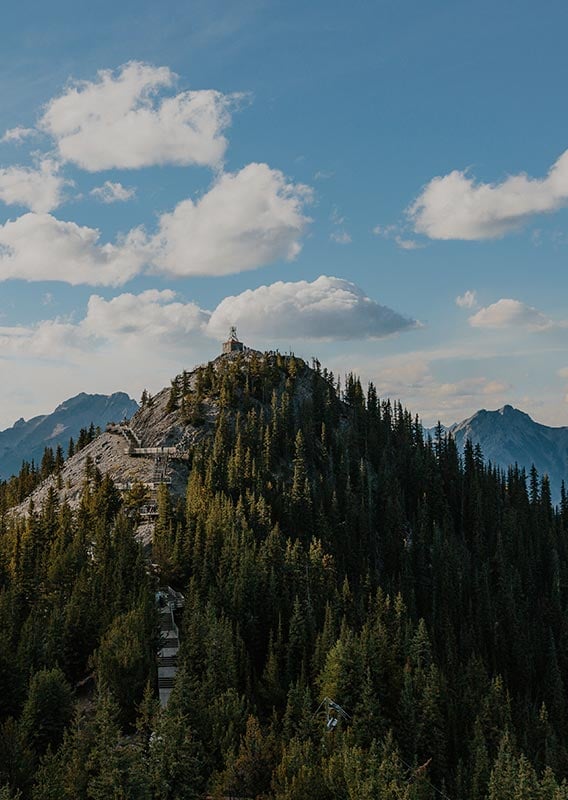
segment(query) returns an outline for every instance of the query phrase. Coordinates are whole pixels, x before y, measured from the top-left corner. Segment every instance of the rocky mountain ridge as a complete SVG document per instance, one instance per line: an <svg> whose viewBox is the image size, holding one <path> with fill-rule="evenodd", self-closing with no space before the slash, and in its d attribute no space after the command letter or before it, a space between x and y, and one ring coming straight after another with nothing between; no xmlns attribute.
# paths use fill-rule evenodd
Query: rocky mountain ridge
<svg viewBox="0 0 568 800"><path fill-rule="evenodd" d="M45 447L51 447L54 451L59 444L66 453L70 437L76 441L81 429L92 425L104 429L109 421L127 419L138 410L138 404L124 392L117 392L110 395L98 394L88 394L83 392L58 404L53 412L25 420L21 417L12 427L0 432L0 478L6 479L19 471L23 460L40 464Z"/></svg>

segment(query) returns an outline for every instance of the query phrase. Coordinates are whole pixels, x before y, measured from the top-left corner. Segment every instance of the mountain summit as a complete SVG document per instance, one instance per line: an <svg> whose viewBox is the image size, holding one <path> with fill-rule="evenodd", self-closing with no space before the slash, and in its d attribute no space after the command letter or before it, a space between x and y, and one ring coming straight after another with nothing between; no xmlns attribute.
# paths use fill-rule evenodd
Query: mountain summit
<svg viewBox="0 0 568 800"><path fill-rule="evenodd" d="M536 422L526 413L508 404L495 411L480 410L471 417L448 428L461 452L467 439L480 446L486 459L504 468L516 463L527 470L534 464L540 474L548 474L550 480L552 496L555 501L559 499L562 479L568 482L568 427L550 427Z"/></svg>

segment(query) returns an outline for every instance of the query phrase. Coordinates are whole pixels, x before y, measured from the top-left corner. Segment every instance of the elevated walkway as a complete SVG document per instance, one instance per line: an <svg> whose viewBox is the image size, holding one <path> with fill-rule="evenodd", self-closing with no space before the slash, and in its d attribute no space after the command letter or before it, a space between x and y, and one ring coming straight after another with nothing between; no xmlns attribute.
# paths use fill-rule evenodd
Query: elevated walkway
<svg viewBox="0 0 568 800"><path fill-rule="evenodd" d="M166 707L174 684L177 667L177 659L179 647L179 630L175 622L174 611L184 606L184 596L169 586L158 591L156 595L156 600L159 611L159 620L161 636L161 647L157 655L158 681L159 698L161 707Z"/></svg>

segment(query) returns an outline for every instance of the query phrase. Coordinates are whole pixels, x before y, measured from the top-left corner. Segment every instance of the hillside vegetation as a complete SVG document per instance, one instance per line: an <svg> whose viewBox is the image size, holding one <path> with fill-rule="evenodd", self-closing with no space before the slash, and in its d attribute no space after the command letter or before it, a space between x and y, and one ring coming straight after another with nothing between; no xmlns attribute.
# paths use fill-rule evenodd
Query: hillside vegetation
<svg viewBox="0 0 568 800"><path fill-rule="evenodd" d="M21 796L35 800L230 797L282 800L435 800L561 800L568 797L568 713L565 681L568 674L568 501L563 488L561 506L553 508L547 479L513 469L505 474L485 464L480 450L467 446L462 460L450 436L425 437L420 422L398 404L379 400L372 384L365 392L357 378L349 376L343 386L316 362L311 367L293 356L249 353L220 359L174 381L163 410L179 428L205 432L191 439L187 486L183 496L161 488L151 558L135 540L136 512L94 461L86 460L80 500L74 512L51 485L42 503L23 517L4 510L0 538L0 686L0 799ZM158 648L154 592L158 582L183 591L186 600L180 624L180 667L169 705L160 712L156 700L155 653ZM338 715L323 699L330 698L347 713L328 729L325 711Z"/></svg>

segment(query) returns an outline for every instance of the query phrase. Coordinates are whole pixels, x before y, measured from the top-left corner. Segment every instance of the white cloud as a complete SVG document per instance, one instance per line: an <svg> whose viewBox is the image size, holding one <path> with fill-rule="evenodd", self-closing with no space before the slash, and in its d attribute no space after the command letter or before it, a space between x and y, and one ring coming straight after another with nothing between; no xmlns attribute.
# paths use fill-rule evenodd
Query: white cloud
<svg viewBox="0 0 568 800"><path fill-rule="evenodd" d="M123 293L109 300L97 295L90 295L85 316L78 322L60 318L42 321L31 327L0 328L0 345L4 354L39 355L60 358L85 350L89 352L106 344L117 349L128 347L139 351L142 361L145 350L167 346L174 349L185 349L190 341L223 340L230 325L237 324L245 340L249 337L266 340L282 337L286 339L374 339L414 327L416 323L375 302L353 284L342 279L321 276L313 282L277 283L224 298L213 312L200 308L197 304L180 300L172 290L148 290L138 294Z"/></svg>
<svg viewBox="0 0 568 800"><path fill-rule="evenodd" d="M461 308L474 308L477 304L477 294L475 290L467 290L464 294L456 297L455 301L457 306Z"/></svg>
<svg viewBox="0 0 568 800"><path fill-rule="evenodd" d="M91 190L90 194L105 204L111 204L117 202L124 202L132 198L136 195L136 189L133 187L125 187L119 182L113 182L107 179L104 184Z"/></svg>
<svg viewBox="0 0 568 800"><path fill-rule="evenodd" d="M85 317L78 322L60 318L40 321L31 326L0 327L0 347L3 354L29 358L42 357L52 359L68 359L81 361L83 356L109 345L119 351L124 348L133 348L139 351L142 362L144 352L167 345L177 348L187 347L187 335L202 333L211 313L201 309L196 304L177 301L175 292L168 290L147 290L137 295L126 292L108 300L96 295L90 296Z"/></svg>
<svg viewBox="0 0 568 800"><path fill-rule="evenodd" d="M225 298L214 311L208 326L208 333L221 338L231 325L238 325L243 337L251 337L257 340L322 339L338 340L379 338L415 327L419 324L372 300L356 285L346 280L322 275L313 282L279 282Z"/></svg>
<svg viewBox="0 0 568 800"><path fill-rule="evenodd" d="M346 230L345 225L346 220L344 216L341 215L338 208L334 206L330 215L330 220L335 228L330 234L330 240L341 245L346 245L351 243L352 239L350 233Z"/></svg>
<svg viewBox="0 0 568 800"><path fill-rule="evenodd" d="M377 354L364 356L360 352L333 356L327 366L331 366L336 374L354 371L361 376L364 382L372 380L381 398L400 399L413 412L417 412L427 425L434 425L439 418L447 424L467 418L481 407L499 407L512 399L513 387L499 375L495 375L496 364L487 363L488 374L475 374L448 380L448 360L456 366L452 372L461 372L467 363L473 361L472 371L477 372L481 354L475 351L464 350L458 347L445 350L421 350L408 353L398 353L381 357Z"/></svg>
<svg viewBox="0 0 568 800"><path fill-rule="evenodd" d="M203 310L193 303L184 303L176 300L176 293L170 290L148 290L136 295L128 292L108 300L96 295L91 296L88 303L87 315L81 324L82 333L109 340L131 340L135 341L169 342L183 347L188 334L202 331L210 316L210 312Z"/></svg>
<svg viewBox="0 0 568 800"><path fill-rule="evenodd" d="M373 227L372 232L374 235L379 236L386 238L393 238L399 230L399 226L392 224L384 226L378 224Z"/></svg>
<svg viewBox="0 0 568 800"><path fill-rule="evenodd" d="M280 258L292 261L301 249L300 238L310 220L303 212L304 206L311 198L311 190L304 185L288 183L282 173L263 164L250 164L238 173L224 173L199 201L185 200L159 219L158 232L151 237L141 228L134 229L113 243L100 244L100 232L96 229L60 220L48 214L29 213L0 226L0 281L12 278L28 280L59 280L74 284L121 285L144 270L176 276L207 275L226 275L256 268Z"/></svg>
<svg viewBox="0 0 568 800"><path fill-rule="evenodd" d="M293 260L301 250L300 237L311 220L303 214L304 206L311 198L311 190L304 185L289 183L282 173L263 164L252 163L236 173L224 173L206 194L196 201L189 199L180 202L172 212L160 217L158 234L152 238L153 270L176 276L205 275L225 275L254 269L278 259Z"/></svg>
<svg viewBox="0 0 568 800"><path fill-rule="evenodd" d="M144 386L154 393L169 383L170 378L184 366L190 367L219 353L219 344L202 335L203 322L210 316L193 304L180 302L172 292L150 290L137 295L123 294L107 301L95 295L91 296L85 316L77 321L58 318L39 322L32 326L0 327L0 380L4 386L1 423L7 425L22 415L27 417L42 413L79 391L98 392L129 391L133 397L139 397Z"/></svg>
<svg viewBox="0 0 568 800"><path fill-rule="evenodd" d="M410 251L424 248L424 245L414 240L408 239L398 235L394 237L394 239L398 247L404 250Z"/></svg>
<svg viewBox="0 0 568 800"><path fill-rule="evenodd" d="M340 231L335 231L330 234L330 239L336 243L343 245L350 244L352 241L352 237L347 231L343 230L338 230Z"/></svg>
<svg viewBox="0 0 568 800"><path fill-rule="evenodd" d="M36 133L35 129L19 126L6 130L0 141L2 143L14 143L19 144L27 138L35 135Z"/></svg>
<svg viewBox="0 0 568 800"><path fill-rule="evenodd" d="M545 178L535 180L523 173L510 176L498 184L478 183L464 171L455 170L444 176L436 177L429 182L407 211L415 231L434 239L448 240L452 239L479 240L496 238L520 227L533 215L555 211L568 203L568 151L565 151L552 166Z"/></svg>
<svg viewBox="0 0 568 800"><path fill-rule="evenodd" d="M60 220L48 214L30 213L0 225L0 280L15 278L29 281L44 280L59 280L75 285L85 283L93 285L120 285L139 272L145 258L145 239L142 233L135 229L115 244L99 244L100 232L95 229Z"/></svg>
<svg viewBox="0 0 568 800"><path fill-rule="evenodd" d="M137 168L160 164L220 166L227 146L223 131L230 123L231 109L238 97L211 90L187 91L164 97L158 97L159 93L173 86L176 76L169 68L149 65L134 61L122 66L116 73L109 70L99 70L96 80L71 83L62 95L48 102L39 124L40 128L55 139L60 158L92 172L115 168Z"/></svg>
<svg viewBox="0 0 568 800"><path fill-rule="evenodd" d="M503 298L495 303L481 309L469 318L470 326L481 328L501 328L516 327L536 331L550 328L554 323L541 312L536 309L518 300Z"/></svg>
<svg viewBox="0 0 568 800"><path fill-rule="evenodd" d="M52 320L43 320L32 326L0 327L0 349L4 356L16 356L21 359L40 358L51 360L58 360L64 357L69 357L72 353L79 354L84 353L87 348L87 341L77 335L77 326L70 322L58 319Z"/></svg>
<svg viewBox="0 0 568 800"><path fill-rule="evenodd" d="M424 248L424 245L412 239L407 238L404 234L404 230L399 225L393 224L383 226L381 225L375 225L372 230L373 234L388 240L393 240L400 249L410 251Z"/></svg>
<svg viewBox="0 0 568 800"><path fill-rule="evenodd" d="M58 207L62 201L65 186L72 183L59 175L59 165L51 159L43 159L37 168L18 166L9 167L0 169L0 200L9 205L20 205L26 207L32 211L40 213L48 212Z"/></svg>
<svg viewBox="0 0 568 800"><path fill-rule="evenodd" d="M435 395L441 398L455 398L459 399L483 396L501 396L511 388L511 385L502 381L492 380L485 377L475 377L473 378L466 378L455 382L443 383L438 384L434 390Z"/></svg>
<svg viewBox="0 0 568 800"><path fill-rule="evenodd" d="M298 334L307 338L365 338L382 336L412 326L411 322L376 304L350 283L334 278L322 277L312 283L277 284L222 301L213 313L181 299L171 290L148 290L139 294L123 293L109 300L91 294L85 314L79 319L61 318L47 319L30 326L0 327L0 377L6 389L2 408L3 422L7 424L18 416L44 413L49 407L80 391L108 392L122 390L138 397L144 387L154 392L163 387L183 366L190 367L218 354L221 340L226 339L228 319L238 322L245 341L253 345L247 335L255 336L260 347L280 330L286 343ZM42 392L29 392L31 369ZM263 314L260 306L264 297L270 301ZM251 326L245 325L244 317L251 320Z"/></svg>

